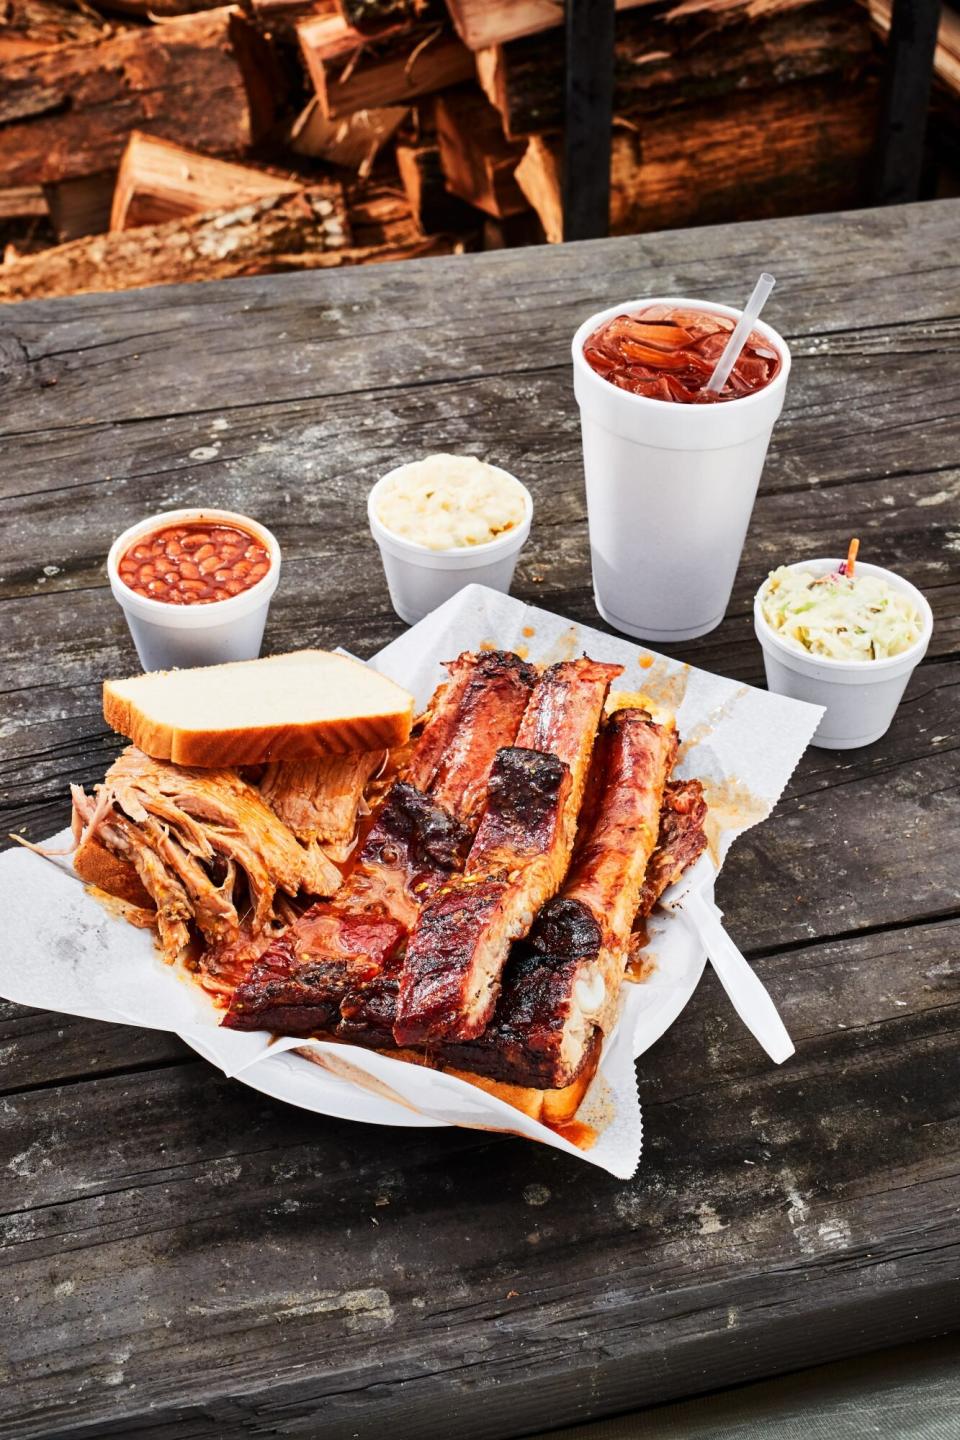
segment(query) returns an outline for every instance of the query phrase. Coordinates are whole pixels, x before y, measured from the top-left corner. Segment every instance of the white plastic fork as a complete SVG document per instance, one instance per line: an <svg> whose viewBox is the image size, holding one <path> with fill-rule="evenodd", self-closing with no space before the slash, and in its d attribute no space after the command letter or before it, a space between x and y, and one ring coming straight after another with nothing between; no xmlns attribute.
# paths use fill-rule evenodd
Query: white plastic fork
<svg viewBox="0 0 960 1440"><path fill-rule="evenodd" d="M702 856L693 867L661 895L659 904L678 916L698 938L734 1008L747 1028L773 1061L780 1065L795 1052L795 1047L769 994L722 925L720 913L704 893L714 883L716 872L707 856Z"/></svg>

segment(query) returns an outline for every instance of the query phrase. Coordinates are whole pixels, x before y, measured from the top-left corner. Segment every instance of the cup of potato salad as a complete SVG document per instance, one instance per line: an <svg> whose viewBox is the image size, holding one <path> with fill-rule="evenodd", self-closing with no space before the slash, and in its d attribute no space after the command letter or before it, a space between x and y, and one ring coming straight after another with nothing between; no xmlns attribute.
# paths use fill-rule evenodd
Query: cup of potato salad
<svg viewBox="0 0 960 1440"><path fill-rule="evenodd" d="M507 471L473 457L438 454L394 468L378 481L368 496L368 515L371 532L379 548L393 608L402 619L412 625L468 584L479 583L504 593L509 591L518 555L529 534L533 511L532 497L524 485Z"/></svg>

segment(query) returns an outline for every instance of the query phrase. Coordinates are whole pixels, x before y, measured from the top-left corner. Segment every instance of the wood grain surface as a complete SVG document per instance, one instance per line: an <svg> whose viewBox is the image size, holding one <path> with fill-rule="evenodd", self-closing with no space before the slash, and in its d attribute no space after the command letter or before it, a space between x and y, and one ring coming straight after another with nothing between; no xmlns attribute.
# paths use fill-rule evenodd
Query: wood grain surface
<svg viewBox="0 0 960 1440"><path fill-rule="evenodd" d="M520 597L603 629L593 607L568 337L589 311L643 294L698 294L737 304L763 268L779 277L769 319L789 340L795 363L728 615L717 632L674 652L693 663L762 684L749 602L764 573L777 561L840 552L855 531L863 557L901 570L928 593L937 619L932 645L886 738L863 752L808 751L772 818L735 845L717 890L730 929L770 988L798 1047L781 1070L767 1064L709 975L679 1021L638 1065L646 1144L639 1173L627 1184L529 1143L466 1131L394 1130L308 1116L225 1080L172 1037L0 1005L1 1437L216 1436L501 1440L926 1336L956 1325L960 1260L958 1121L960 997L960 723L960 338L959 201L929 205L373 267L22 304L0 311L0 616L4 620L0 765L2 825L38 839L66 823L68 782L95 782L120 746L100 719L100 679L136 669L135 653L103 576L104 555L115 533L150 511L202 501L250 511L276 530L286 557L264 649L341 643L366 656L400 632L365 522L365 491L393 463L440 448L482 454L520 475L534 492L537 517L513 587Z"/></svg>

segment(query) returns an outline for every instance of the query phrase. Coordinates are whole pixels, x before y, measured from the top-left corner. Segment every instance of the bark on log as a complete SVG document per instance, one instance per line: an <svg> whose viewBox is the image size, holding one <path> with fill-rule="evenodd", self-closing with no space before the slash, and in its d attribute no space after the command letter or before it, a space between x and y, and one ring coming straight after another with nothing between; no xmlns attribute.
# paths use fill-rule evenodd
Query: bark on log
<svg viewBox="0 0 960 1440"><path fill-rule="evenodd" d="M451 87L474 77L473 56L457 39L439 26L427 26L374 42L352 30L337 34L324 16L298 23L297 32L304 59L324 114L328 120L362 110L408 103L415 97Z"/></svg>
<svg viewBox="0 0 960 1440"><path fill-rule="evenodd" d="M864 203L864 187L878 114L878 90L873 79L851 88L839 80L800 82L768 92L759 91L643 118L635 128L614 130L611 172L611 234L621 234L854 207ZM555 225L561 206L559 140L543 138L529 148L519 177L546 230Z"/></svg>
<svg viewBox="0 0 960 1440"><path fill-rule="evenodd" d="M191 142L215 154L240 153L257 135L269 120L257 97L251 100L237 52L257 43L249 26L235 9L226 7L147 28L137 26L101 43L63 46L0 64L0 186L58 181L102 171L118 162L130 131L140 129Z"/></svg>
<svg viewBox="0 0 960 1440"><path fill-rule="evenodd" d="M864 68L874 53L866 10L841 0L825 4L732 25L713 43L704 43L703 23L668 24L661 18L642 13L621 17L616 32L614 106L616 115L634 117L754 89L769 89L788 82ZM563 126L563 50L556 37L548 34L477 52L477 73L487 97L499 109L507 135L514 139Z"/></svg>
<svg viewBox="0 0 960 1440"><path fill-rule="evenodd" d="M459 198L447 191L438 142L428 142L419 144L398 143L395 154L402 184L419 230L425 234L475 229L477 221L476 211Z"/></svg>
<svg viewBox="0 0 960 1440"><path fill-rule="evenodd" d="M463 243L453 237L439 236L366 247L343 244L344 231L325 190L260 201L237 209L136 230L90 237L0 266L0 301L10 301L260 274L393 261L461 251Z"/></svg>
<svg viewBox="0 0 960 1440"><path fill-rule="evenodd" d="M865 202L865 181L874 142L878 113L878 91L872 79L852 87L838 79L805 81L768 92L756 91L644 119L636 131L616 130L612 161L611 233L617 234L857 207Z"/></svg>
<svg viewBox="0 0 960 1440"><path fill-rule="evenodd" d="M323 186L291 196L269 198L225 210L133 230L88 237L59 246L0 270L0 299L9 300L212 279L337 263L337 251L347 247L350 239L340 187Z"/></svg>
<svg viewBox="0 0 960 1440"><path fill-rule="evenodd" d="M245 8L249 10L255 20L275 38L280 37L295 44L296 40L295 26L298 21L320 16L333 16L338 24L343 25L342 18L336 10L335 0L244 0Z"/></svg>
<svg viewBox="0 0 960 1440"><path fill-rule="evenodd" d="M118 231L233 207L273 196L288 195L304 188L303 179L273 175L250 166L220 160L156 137L134 132L129 140L118 170L109 219L109 230Z"/></svg>
<svg viewBox="0 0 960 1440"><path fill-rule="evenodd" d="M146 19L154 17L164 20L222 7L223 0L97 0L97 9L113 14L134 16Z"/></svg>
<svg viewBox="0 0 960 1440"><path fill-rule="evenodd" d="M0 61L48 47L85 41L100 41L114 33L111 24L90 7L79 8L67 0L4 0L0 7Z"/></svg>
<svg viewBox="0 0 960 1440"><path fill-rule="evenodd" d="M337 0L337 8L347 23L359 29L378 29L388 24L414 23L427 8L428 0Z"/></svg>
<svg viewBox="0 0 960 1440"><path fill-rule="evenodd" d="M498 113L480 94L463 89L441 95L436 101L435 114L440 155L447 187L451 192L495 218L516 214L528 208L528 204L515 179L514 172L525 147L506 141Z"/></svg>

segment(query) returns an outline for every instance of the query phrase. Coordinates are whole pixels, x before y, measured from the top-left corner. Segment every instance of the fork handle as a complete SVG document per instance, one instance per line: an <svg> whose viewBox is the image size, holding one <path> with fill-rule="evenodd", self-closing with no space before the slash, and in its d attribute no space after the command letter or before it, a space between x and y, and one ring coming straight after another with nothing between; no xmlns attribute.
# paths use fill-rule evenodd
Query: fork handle
<svg viewBox="0 0 960 1440"><path fill-rule="evenodd" d="M795 1047L767 991L720 922L714 910L699 891L693 891L685 897L679 913L698 936L737 1014L773 1061L780 1064L795 1053Z"/></svg>

